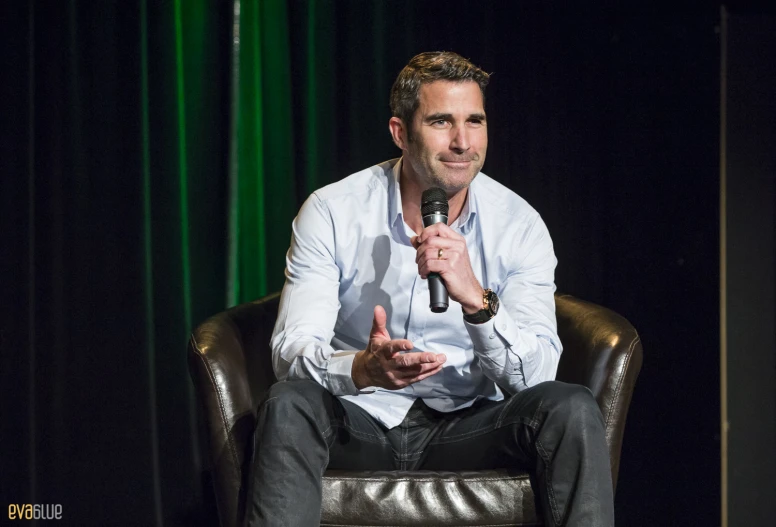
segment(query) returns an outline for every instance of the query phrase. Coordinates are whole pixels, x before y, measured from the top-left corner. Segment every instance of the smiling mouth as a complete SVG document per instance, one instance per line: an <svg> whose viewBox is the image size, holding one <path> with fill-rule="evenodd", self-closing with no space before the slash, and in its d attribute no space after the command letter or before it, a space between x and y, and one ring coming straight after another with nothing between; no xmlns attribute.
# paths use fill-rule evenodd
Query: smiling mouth
<svg viewBox="0 0 776 527"><path fill-rule="evenodd" d="M451 161L445 160L441 160L442 163L446 165L454 168L458 168L467 167L471 162L471 160L463 160L459 161L457 160Z"/></svg>

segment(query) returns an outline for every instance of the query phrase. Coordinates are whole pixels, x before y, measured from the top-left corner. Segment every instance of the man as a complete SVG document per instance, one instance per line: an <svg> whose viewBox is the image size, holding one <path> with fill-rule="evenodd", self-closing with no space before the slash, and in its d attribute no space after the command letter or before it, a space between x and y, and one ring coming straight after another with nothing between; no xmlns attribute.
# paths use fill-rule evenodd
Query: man
<svg viewBox="0 0 776 527"><path fill-rule="evenodd" d="M613 525L611 477L602 416L588 389L553 381L561 351L554 310L554 270L556 262L549 233L537 212L516 194L479 172L485 160L488 138L483 96L489 75L455 53L437 52L416 55L398 76L391 91L390 133L403 157L374 166L313 193L295 218L280 307L272 342L274 370L279 379L260 408L247 510L248 525L317 525L320 520L321 478L325 468L365 470L464 470L517 466L534 472L547 525ZM419 207L423 190L441 187L449 198L449 221L424 228ZM449 294L450 307L444 314L429 311L428 274L438 272Z"/></svg>

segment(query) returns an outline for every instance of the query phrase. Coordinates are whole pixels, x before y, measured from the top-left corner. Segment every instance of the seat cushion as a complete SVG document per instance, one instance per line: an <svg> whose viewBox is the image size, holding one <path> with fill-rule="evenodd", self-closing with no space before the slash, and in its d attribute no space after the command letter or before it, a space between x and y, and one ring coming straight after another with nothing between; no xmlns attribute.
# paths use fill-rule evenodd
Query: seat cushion
<svg viewBox="0 0 776 527"><path fill-rule="evenodd" d="M355 472L330 470L325 473L323 480L322 526L474 526L541 525L529 476L524 472L501 470L457 472L405 471Z"/></svg>

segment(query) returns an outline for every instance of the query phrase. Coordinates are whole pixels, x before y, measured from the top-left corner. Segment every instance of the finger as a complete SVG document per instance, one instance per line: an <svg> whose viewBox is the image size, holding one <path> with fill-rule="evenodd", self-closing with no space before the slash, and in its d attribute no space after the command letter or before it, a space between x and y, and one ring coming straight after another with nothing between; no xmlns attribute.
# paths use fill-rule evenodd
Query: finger
<svg viewBox="0 0 776 527"><path fill-rule="evenodd" d="M419 259L423 259L424 261L435 260L446 260L451 258L454 256L455 248L451 247L439 246L429 247L427 250L423 251ZM442 251L442 255L440 258L440 249ZM420 264L420 261L416 262Z"/></svg>
<svg viewBox="0 0 776 527"><path fill-rule="evenodd" d="M395 364L397 369L412 367L419 364L430 363L436 363L436 354L424 352L414 352L412 353L406 353L395 358Z"/></svg>
<svg viewBox="0 0 776 527"><path fill-rule="evenodd" d="M414 345L412 342L406 339L400 339L396 340L392 340L382 343L377 350L377 352L382 354L385 359L390 360L396 358L399 353L413 349Z"/></svg>
<svg viewBox="0 0 776 527"><path fill-rule="evenodd" d="M419 375L418 376L408 380L406 379L403 381L407 384L412 384L423 380L438 373L443 369L443 365L438 365L437 367L430 370Z"/></svg>
<svg viewBox="0 0 776 527"><path fill-rule="evenodd" d="M434 224L424 228L418 235L418 244L420 244L432 237L437 236L438 223Z"/></svg>
<svg viewBox="0 0 776 527"><path fill-rule="evenodd" d="M431 260L425 260L421 266L419 266L418 272L422 279L427 279L430 273L437 273L441 275L445 273L449 270L450 266L448 260L441 260L433 259Z"/></svg>
<svg viewBox="0 0 776 527"><path fill-rule="evenodd" d="M395 371L394 375L402 380L413 379L428 372L442 368L444 364L437 362L429 363L418 364L405 368L400 369Z"/></svg>
<svg viewBox="0 0 776 527"><path fill-rule="evenodd" d="M437 354L430 352L413 352L403 354L395 358L395 362L398 369L409 367L420 364L433 363L444 363L447 357L443 354Z"/></svg>
<svg viewBox="0 0 776 527"><path fill-rule="evenodd" d="M454 248L449 249L449 253L447 249L443 249L443 257L439 259L438 249L428 251L419 256L417 260L418 270L419 274L425 278L424 273L433 272L438 272L452 268L454 262L459 261L459 255L456 253ZM427 270L431 268L431 271Z"/></svg>
<svg viewBox="0 0 776 527"><path fill-rule="evenodd" d="M417 237L417 241L419 245L425 242L429 239L438 236L439 225L443 225L441 223L437 223L424 228L421 232Z"/></svg>
<svg viewBox="0 0 776 527"><path fill-rule="evenodd" d="M418 259L428 254L431 257L437 258L439 250L441 249L445 252L452 249L449 243L437 237L428 240L416 248L416 263L418 263Z"/></svg>
<svg viewBox="0 0 776 527"><path fill-rule="evenodd" d="M410 241L413 246L413 247L417 249L420 245L419 237L417 236L413 236Z"/></svg>
<svg viewBox="0 0 776 527"><path fill-rule="evenodd" d="M455 240L446 238L434 237L419 246L416 250L416 263L420 263L421 258L434 259L440 259L439 254L440 248L443 252L442 259L456 259L463 254L468 254L466 246L465 240Z"/></svg>
<svg viewBox="0 0 776 527"><path fill-rule="evenodd" d="M455 244L451 245L443 245L423 246L417 250L415 262L417 264L419 269L427 262L434 261L445 261L456 262L461 259L461 250L459 246ZM442 251L441 258L440 257L440 250Z"/></svg>
<svg viewBox="0 0 776 527"><path fill-rule="evenodd" d="M417 244L420 248L425 244L431 244L441 242L442 240L438 233L440 229L435 225L443 225L441 224L436 224L425 228L417 238Z"/></svg>
<svg viewBox="0 0 776 527"><path fill-rule="evenodd" d="M437 228L438 236L445 238L462 238L462 236L446 224L442 223L437 223Z"/></svg>
<svg viewBox="0 0 776 527"><path fill-rule="evenodd" d="M438 237L459 239L463 239L463 237L444 223L436 223L425 228L419 236L419 241L422 243L433 237Z"/></svg>
<svg viewBox="0 0 776 527"><path fill-rule="evenodd" d="M394 353L400 353L408 351L414 349L414 344L410 341L406 339L399 339L390 341L391 351Z"/></svg>
<svg viewBox="0 0 776 527"><path fill-rule="evenodd" d="M370 333L370 339L373 337L390 338L386 328L387 318L386 312L382 306L378 305L374 308L373 324Z"/></svg>

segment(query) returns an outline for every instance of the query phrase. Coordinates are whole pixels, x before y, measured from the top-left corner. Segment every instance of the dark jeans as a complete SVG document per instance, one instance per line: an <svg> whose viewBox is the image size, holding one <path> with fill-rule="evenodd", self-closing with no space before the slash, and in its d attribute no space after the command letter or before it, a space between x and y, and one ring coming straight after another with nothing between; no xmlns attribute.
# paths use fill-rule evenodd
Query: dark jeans
<svg viewBox="0 0 776 527"><path fill-rule="evenodd" d="M610 466L602 415L590 391L585 387L553 381L540 384L499 402L481 401L473 407L451 413L437 412L418 399L399 426L388 430L358 406L333 396L314 381L289 381L274 384L259 410L251 477L246 503L246 524L252 526L311 526L320 524L321 478L326 468L353 470L442 470L449 471L515 467L527 469L536 477L542 512L547 525L610 526L614 524L613 501Z"/></svg>

